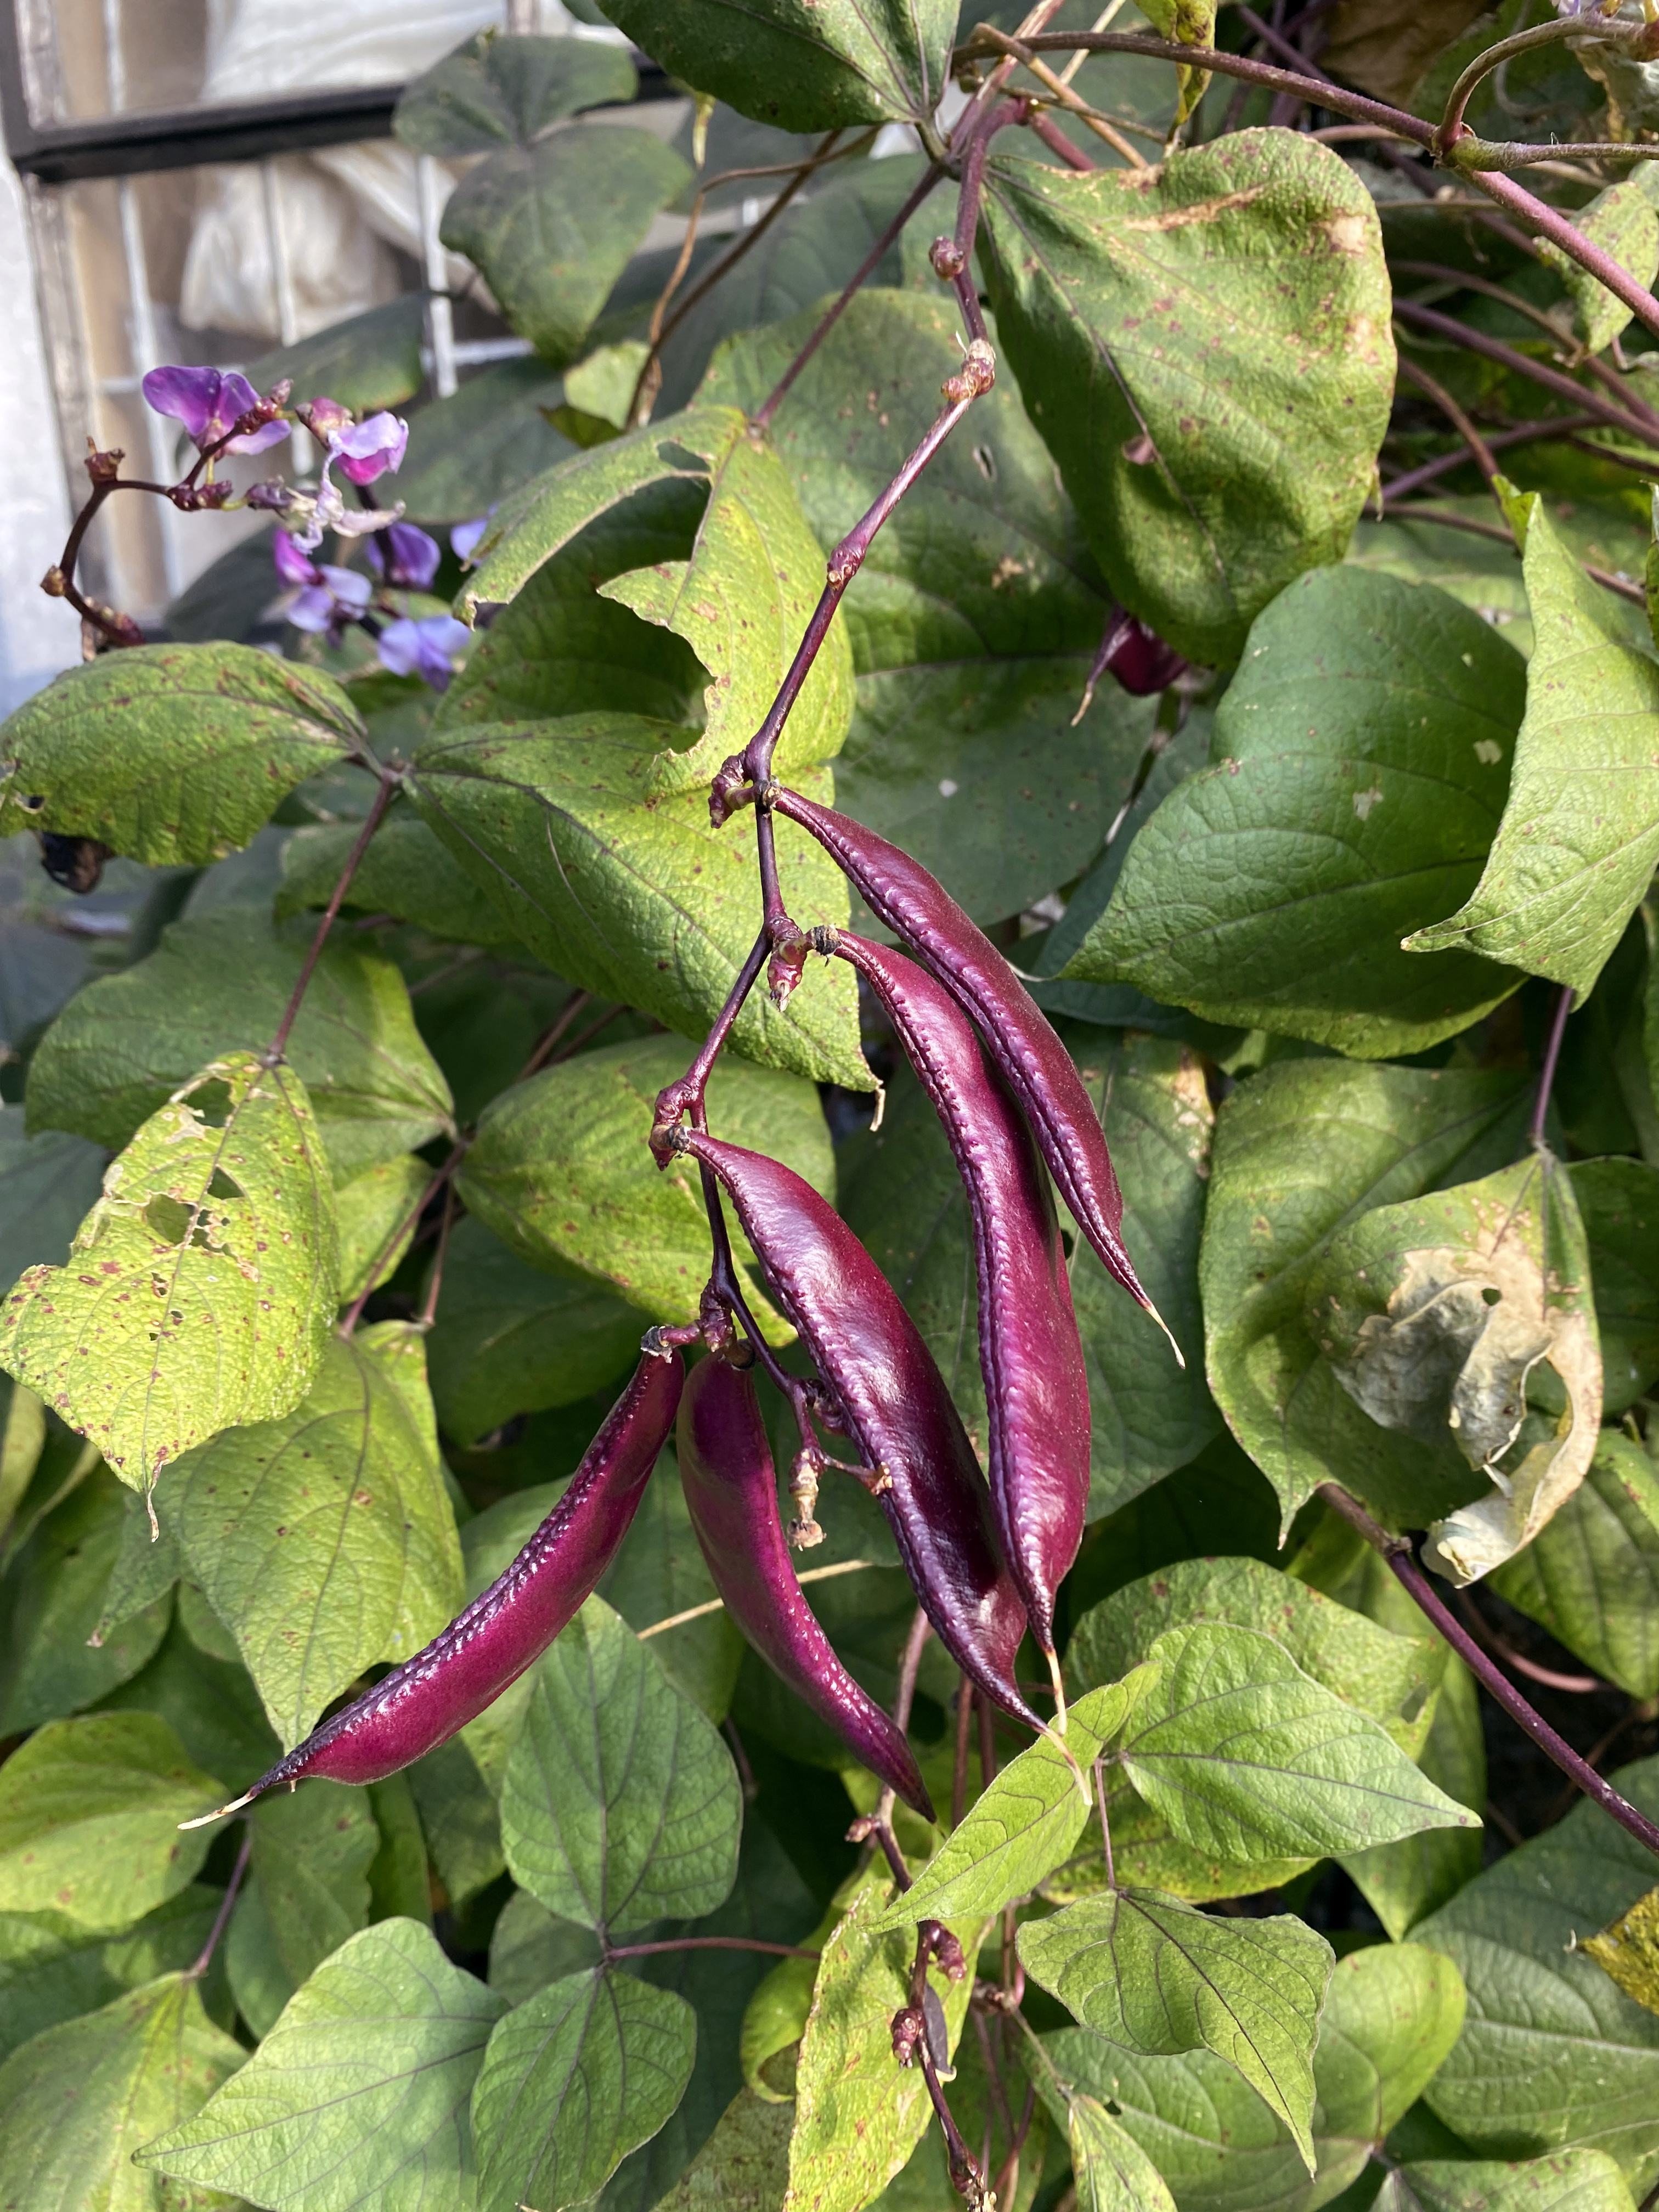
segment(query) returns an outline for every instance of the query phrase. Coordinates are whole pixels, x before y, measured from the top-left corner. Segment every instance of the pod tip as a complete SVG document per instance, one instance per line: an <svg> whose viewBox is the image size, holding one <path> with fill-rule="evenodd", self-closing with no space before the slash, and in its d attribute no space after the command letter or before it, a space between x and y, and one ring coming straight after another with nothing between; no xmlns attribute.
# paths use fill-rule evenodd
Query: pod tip
<svg viewBox="0 0 1659 2212"><path fill-rule="evenodd" d="M1063 1736L1066 1731L1067 1711L1064 1685L1060 1666L1055 1652L1050 1648L1043 1653L1050 1674L1055 1707L1053 1726L1057 1734Z"/></svg>
<svg viewBox="0 0 1659 2212"><path fill-rule="evenodd" d="M1152 1299L1144 1291L1139 1291L1139 1297L1145 1310L1167 1338L1179 1368L1183 1373L1187 1368L1187 1362L1182 1350L1173 1332Z"/></svg>
<svg viewBox="0 0 1659 2212"><path fill-rule="evenodd" d="M195 1829L240 1811L252 1802L257 1792L251 1790L241 1796L222 1807L196 1818L179 1823L178 1826L180 1831Z"/></svg>

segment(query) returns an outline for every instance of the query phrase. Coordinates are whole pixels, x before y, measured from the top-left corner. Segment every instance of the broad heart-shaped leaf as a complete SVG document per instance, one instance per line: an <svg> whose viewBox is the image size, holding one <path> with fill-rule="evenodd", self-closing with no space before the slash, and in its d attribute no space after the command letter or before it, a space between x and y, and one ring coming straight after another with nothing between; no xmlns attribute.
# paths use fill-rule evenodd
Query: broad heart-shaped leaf
<svg viewBox="0 0 1659 2212"><path fill-rule="evenodd" d="M155 1715L91 1715L50 1723L28 1738L0 1769L0 1911L55 1911L87 1928L112 1932L128 1927L191 1882L206 1856L207 1838L200 1832L178 1832L178 1822L198 1812L222 1785L190 1762L172 1729Z"/></svg>
<svg viewBox="0 0 1659 2212"><path fill-rule="evenodd" d="M277 348L247 362L244 371L258 392L268 392L280 378L289 377L301 399L323 392L362 416L398 407L420 392L424 379L421 354L425 329L424 301L418 293L410 291L289 345ZM193 584L167 609L167 622L176 635L211 636L212 628L185 629L179 623L181 606L186 602L207 614ZM269 550L257 540L241 540L237 550Z"/></svg>
<svg viewBox="0 0 1659 2212"><path fill-rule="evenodd" d="M1479 1498L1432 1526L1436 1563L1458 1583L1479 1578L1534 1536L1581 1481L1597 1443L1602 1382L1585 1244L1570 1182L1547 1153L1540 1153L1480 1180L1370 1212L1333 1238L1309 1275L1305 1319L1341 1385L1375 1421L1432 1445L1449 1440L1490 1486ZM1528 1416L1526 1395L1547 1385L1559 1415Z"/></svg>
<svg viewBox="0 0 1659 2212"><path fill-rule="evenodd" d="M459 1183L466 1203L496 1235L532 1264L577 1273L610 1286L657 1321L680 1322L695 1317L708 1267L708 1227L696 1168L680 1161L659 1170L647 1145L657 1092L684 1073L688 1054L678 1039L645 1038L582 1054L504 1093L486 1110ZM738 1061L719 1062L709 1091L709 1124L720 1139L765 1151L832 1197L836 1163L816 1090L799 1078ZM756 1296L757 1310L782 1341L791 1332L763 1297Z"/></svg>
<svg viewBox="0 0 1659 2212"><path fill-rule="evenodd" d="M591 1599L537 1666L524 1723L507 1764L501 1802L502 1838L514 1877L552 1911L616 1936L665 1917L695 1917L715 1910L728 1893L734 1878L742 1818L741 1794L730 1753L709 1722L667 1680L654 1656L602 1600Z"/></svg>
<svg viewBox="0 0 1659 2212"><path fill-rule="evenodd" d="M1030 1974L1067 2005L1080 2023L1125 2050L1152 2057L1207 2048L1229 2061L1289 2128L1311 2174L1316 2166L1311 2130L1315 2090L1311 2058L1334 1960L1330 1947L1318 1933L1294 1916L1233 1920L1211 1916L1153 1892L1123 1890L1024 1925L1018 1935L1019 1955Z"/></svg>
<svg viewBox="0 0 1659 2212"><path fill-rule="evenodd" d="M456 855L489 890L515 932L545 963L579 986L635 1006L682 1034L702 1038L724 1001L759 927L754 828L748 809L718 834L709 828L703 791L653 796L653 767L672 732L636 717L598 713L550 721L496 725L430 738L419 750L417 802ZM731 1042L746 1056L815 1079L867 1090L872 1081L858 1045L855 978L827 963L778 1014L764 994L752 994L736 1023ZM805 833L777 823L780 871L789 913L803 926L847 926L849 900L844 877ZM797 779L810 796L830 797L830 777L821 770Z"/></svg>
<svg viewBox="0 0 1659 2212"><path fill-rule="evenodd" d="M104 1156L96 1147L68 1135L25 1136L23 1110L15 1104L0 1105L0 1289L9 1289L26 1267L39 1263L62 1264L77 1226L99 1196Z"/></svg>
<svg viewBox="0 0 1659 2212"><path fill-rule="evenodd" d="M1115 596L1190 659L1209 663L1237 660L1255 615L1301 571L1340 557L1370 487L1395 381L1389 286L1376 211L1358 179L1330 151L1281 130L1249 131L1175 154L1155 168L1076 173L994 157L988 172L982 250L1000 337L1033 420L1054 454Z"/></svg>
<svg viewBox="0 0 1659 2212"><path fill-rule="evenodd" d="M850 0L617 0L610 19L665 69L755 119L797 131L819 131L851 124L929 119L947 86L950 49L958 13L954 0L878 0L872 6Z"/></svg>
<svg viewBox="0 0 1659 2212"><path fill-rule="evenodd" d="M1185 1843L1197 1850L1245 1861L1267 1852L1310 1856L1385 1842L1431 1827L1477 1826L1476 1818L1427 1780L1374 1721L1345 1704L1302 1670L1281 1644L1253 1629L1220 1623L1168 1629L1147 1653L1162 1666L1137 1703L1118 1754L1130 1781Z"/></svg>
<svg viewBox="0 0 1659 2212"><path fill-rule="evenodd" d="M1659 1379L1659 1172L1644 1160L1612 1158L1577 1162L1568 1170L1588 1246L1602 1361L1604 1418L1621 1413Z"/></svg>
<svg viewBox="0 0 1659 2212"><path fill-rule="evenodd" d="M1523 551L1523 568L1535 639L1508 801L1480 881L1460 910L1407 940L1410 951L1467 948L1588 994L1647 887L1659 854L1659 804L1652 773L1659 745L1659 664L1638 649L1559 538L1538 494L1515 493L1505 502Z"/></svg>
<svg viewBox="0 0 1659 2212"><path fill-rule="evenodd" d="M0 1327L0 1361L98 1446L106 1462L130 1487L149 1490L163 1466L225 1427L286 1414L304 1394L320 1359L336 1302L337 1262L331 1188L305 1087L291 1067L264 1068L251 1054L237 1054L211 1063L148 1120L106 1174L103 1194L79 1231L65 1267L29 1269L9 1297ZM207 1115L216 1093L226 1101L217 1124Z"/></svg>
<svg viewBox="0 0 1659 2212"><path fill-rule="evenodd" d="M691 175L686 162L659 138L642 130L578 124L527 146L503 146L471 170L447 200L440 228L443 245L468 257L481 270L510 325L556 368L575 359L614 283L641 240L655 213L679 193Z"/></svg>
<svg viewBox="0 0 1659 2212"><path fill-rule="evenodd" d="M480 2165L480 2212L511 2212L525 2202L556 2212L591 2200L628 2154L658 2131L677 2108L690 2078L697 2039L696 2014L682 1997L612 1969L598 1968L554 1982L497 2022L472 2097L472 2122Z"/></svg>
<svg viewBox="0 0 1659 2212"><path fill-rule="evenodd" d="M343 689L330 677L247 646L220 643L144 647L110 654L58 677L0 726L0 837L27 828L94 838L136 860L155 864L210 862L247 843L294 786L358 749L364 726Z"/></svg>
<svg viewBox="0 0 1659 2212"><path fill-rule="evenodd" d="M1030 1893L1068 1856L1090 1818L1092 1802L1086 1771L1104 1745L1118 1734L1157 1674L1155 1663L1077 1699L1068 1708L1065 1751L1051 1737L1041 1737L997 1773L908 1891L897 1894L872 1932L915 1926L921 1919L991 1916L1011 1899Z"/></svg>
<svg viewBox="0 0 1659 2212"><path fill-rule="evenodd" d="M589 1281L550 1275L529 1266L471 1215L454 1224L447 1256L438 1320L426 1343L434 1405L443 1431L462 1444L473 1443L517 1414L574 1403L624 1370L641 1334L643 1317L637 1308Z"/></svg>
<svg viewBox="0 0 1659 2212"><path fill-rule="evenodd" d="M907 2002L915 1945L907 1929L878 1936L870 1932L888 1899L880 1884L861 1888L823 1948L796 2069L796 2122L790 2145L789 2185L782 2212L862 2212L905 2164L933 2117L921 2065L901 2069L893 2061L891 2016ZM941 2001L949 2049L953 2051L965 2019L973 1982L971 1967L961 1981L949 1984L934 1970L927 1985ZM971 1963L985 1923L972 1919L952 1929Z"/></svg>
<svg viewBox="0 0 1659 2212"><path fill-rule="evenodd" d="M1108 601L1077 520L1010 378L1002 380L928 467L876 539L843 611L856 674L854 725L836 764L837 805L911 852L981 921L1016 914L1087 865L1124 798L1152 726L1156 704L1105 684L1079 727L1072 723L1108 614ZM955 307L915 292L861 293L783 401L769 435L826 555L896 474L925 423L934 389L957 360ZM738 337L717 353L699 397L758 410L814 325L817 312Z"/></svg>
<svg viewBox="0 0 1659 2212"><path fill-rule="evenodd" d="M1450 1961L1415 1943L1367 1948L1339 1960L1331 1977L1313 2060L1315 2097L1311 2130L1318 2170L1311 2181L1287 2127L1224 2060L1203 2049L1174 2058L1139 2058L1079 2029L1047 2036L1044 2047L1068 2084L1112 2105L1116 2121L1152 2160L1184 2212L1315 2212L1359 2178L1371 2154L1419 2095L1456 2039L1464 2015L1463 1988Z"/></svg>
<svg viewBox="0 0 1659 2212"><path fill-rule="evenodd" d="M1659 1695L1659 1480L1646 1453L1613 1428L1600 1431L1594 1457L1582 1483L1533 1540L1498 1571L1492 1584L1507 1601L1536 1620L1600 1674L1639 1699Z"/></svg>
<svg viewBox="0 0 1659 2212"><path fill-rule="evenodd" d="M1524 702L1525 662L1489 624L1443 592L1349 566L1316 570L1291 584L1253 623L1243 664L1217 714L1210 767L1178 784L1134 839L1109 905L1061 973L1086 981L1132 983L1154 1000L1185 1006L1213 1021L1299 1036L1362 1057L1419 1051L1468 1025L1519 984L1519 975L1462 951L1429 963L1399 950L1400 939L1474 887L1498 826Z"/></svg>
<svg viewBox="0 0 1659 2212"><path fill-rule="evenodd" d="M1413 1932L1415 1940L1443 1951L1458 1965L1469 1991L1468 2016L1462 2037L1426 2093L1434 2112L1474 2150L1492 2158L1527 2158L1567 2146L1601 2149L1617 2160L1638 2201L1659 2176L1659 2019L1622 1992L1583 1948L1585 1939L1625 1912L1654 1886L1654 1860L1644 1847L1592 1803L1582 1800L1559 1824L1499 1860ZM1652 1817L1659 1811L1659 1759L1648 1759L1610 1776L1614 1787Z"/></svg>
<svg viewBox="0 0 1659 2212"><path fill-rule="evenodd" d="M262 1051L278 1025L314 931L297 921L276 931L258 914L221 911L173 924L148 959L82 992L49 1031L31 1064L27 1105L30 1128L64 1128L116 1148L183 1083L216 1056ZM336 1176L347 1178L453 1129L449 1088L416 1030L404 980L390 960L337 939L318 964L290 1037L286 1060L304 1085Z"/></svg>
<svg viewBox="0 0 1659 2212"><path fill-rule="evenodd" d="M436 937L464 944L499 945L511 934L495 906L428 825L410 811L396 810L381 823L354 876L347 903L349 908L410 922ZM283 851L283 883L274 905L277 918L328 905L361 825L345 822L301 829L289 839Z"/></svg>
<svg viewBox="0 0 1659 2212"><path fill-rule="evenodd" d="M1433 1072L1313 1060L1277 1063L1238 1085L1219 1113L1200 1259L1210 1384L1234 1434L1274 1486L1287 1522L1322 1480L1337 1480L1395 1526L1418 1526L1479 1493L1483 1485L1449 1444L1437 1449L1377 1426L1344 1390L1304 1318L1305 1291L1331 1238L1370 1210L1483 1174L1513 1158L1524 1142L1522 1094L1512 1078L1455 1071Z"/></svg>
<svg viewBox="0 0 1659 2212"><path fill-rule="evenodd" d="M1595 2149L1576 2149L1528 2161L1423 2160L1407 2163L1389 2175L1376 2202L1376 2212L1635 2212L1634 2199L1615 2161Z"/></svg>
<svg viewBox="0 0 1659 2212"><path fill-rule="evenodd" d="M1074 1691L1120 1677L1147 1653L1167 1629L1206 1621L1229 1623L1267 1634L1278 1641L1310 1678L1379 1723L1410 1754L1420 1749L1444 1662L1444 1647L1427 1635L1419 1640L1394 1632L1263 1562L1249 1558L1206 1558L1181 1561L1121 1589L1078 1621L1066 1649L1066 1672Z"/></svg>
<svg viewBox="0 0 1659 2212"><path fill-rule="evenodd" d="M430 1931L409 1919L389 1919L352 1937L317 1970L243 2069L194 2117L145 2147L141 2163L177 2179L247 2197L279 2212L409 2212L409 2207L472 2204L476 2167L465 2110L491 2027L505 2009L497 1995L445 1959Z"/></svg>
<svg viewBox="0 0 1659 2212"><path fill-rule="evenodd" d="M706 489L706 502L685 560L642 556L621 570L606 559L599 595L684 641L708 672L704 733L684 750L663 731L650 780L653 790L674 791L708 782L726 757L743 745L771 705L823 586L823 558L786 472L769 447L750 436L745 416L734 406L702 404L599 447L538 479L495 519L481 566L457 604L470 621L480 609L508 599L597 523L637 531L647 517L662 526L684 516L684 500L664 496ZM778 750L778 774L792 779L803 766L831 758L842 744L852 712L851 661L845 625L837 615L797 701ZM547 710L567 715L584 702L564 693ZM595 704L618 709L632 702L611 687ZM459 699L439 724L449 728L461 703Z"/></svg>
<svg viewBox="0 0 1659 2212"><path fill-rule="evenodd" d="M1100 2101L1080 2093L1067 2100L1068 2136L1079 2212L1175 2212L1175 2203L1161 2176L1132 2136L1118 2125Z"/></svg>
<svg viewBox="0 0 1659 2212"><path fill-rule="evenodd" d="M76 2208L76 2212L163 2212L164 2195L156 2178L133 2166L133 2154L161 2132L188 2119L246 2060L243 2048L210 2021L203 2008L199 1983L176 1972L119 1996L101 2009L49 2029L19 2049L0 2070L0 2203L8 2208Z"/></svg>
<svg viewBox="0 0 1659 2212"><path fill-rule="evenodd" d="M447 156L489 153L503 145L528 146L556 122L582 109L631 101L637 92L637 75L625 50L589 40L501 34L489 30L475 35L406 86L393 116L394 136L416 153Z"/></svg>
<svg viewBox="0 0 1659 2212"><path fill-rule="evenodd" d="M452 1507L443 1485L419 1331L393 1321L362 1331L349 1341L331 1336L308 1396L281 1419L234 1428L191 1454L172 1472L161 1510L182 1541L193 1575L220 1618L229 1626L273 1726L288 1748L307 1735L324 1707L375 1661L411 1657L461 1608L460 1553Z"/></svg>
<svg viewBox="0 0 1659 2212"><path fill-rule="evenodd" d="M248 1874L227 1935L227 1965L239 2009L257 2037L270 2031L289 1999L320 1963L369 1920L368 1869L380 1847L380 1835L366 1793L315 1779L303 1790L273 1793L258 1800L249 1817L253 1843Z"/></svg>

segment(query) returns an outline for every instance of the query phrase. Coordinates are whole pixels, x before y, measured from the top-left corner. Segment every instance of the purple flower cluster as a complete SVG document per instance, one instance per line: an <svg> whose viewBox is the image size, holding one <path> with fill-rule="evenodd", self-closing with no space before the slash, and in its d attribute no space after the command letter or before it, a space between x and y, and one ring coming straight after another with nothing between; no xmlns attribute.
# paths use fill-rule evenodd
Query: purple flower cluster
<svg viewBox="0 0 1659 2212"><path fill-rule="evenodd" d="M337 646L348 627L365 622L373 611L376 586L362 571L313 562L298 538L279 529L272 544L275 565L288 592L282 605L289 622ZM438 691L447 688L452 678L453 658L470 636L465 624L442 613L422 617L397 615L374 629L375 644L381 665L394 674L417 676ZM441 555L437 541L415 526L392 521L380 537L370 539L366 550L369 564L385 588L427 591L435 578Z"/></svg>

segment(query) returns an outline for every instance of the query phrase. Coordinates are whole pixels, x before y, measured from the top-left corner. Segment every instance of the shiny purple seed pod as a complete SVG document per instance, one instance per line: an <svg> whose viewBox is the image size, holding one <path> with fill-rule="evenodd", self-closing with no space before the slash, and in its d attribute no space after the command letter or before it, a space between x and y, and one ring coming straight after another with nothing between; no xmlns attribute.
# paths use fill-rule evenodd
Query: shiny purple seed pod
<svg viewBox="0 0 1659 2212"><path fill-rule="evenodd" d="M987 1488L961 1421L932 1355L886 1279L852 1231L810 1184L780 1163L695 1131L680 1130L676 1145L710 1168L729 1195L775 1297L797 1328L856 1442L920 1601L945 1646L990 1700L1037 1729L1042 1726L1015 1686L1014 1660L1026 1626L1024 1605L1000 1555Z"/></svg>
<svg viewBox="0 0 1659 2212"><path fill-rule="evenodd" d="M843 931L834 949L866 979L883 1006L940 1118L967 1190L973 1224L978 1282L979 1352L986 1389L990 1490L998 1534L1036 1640L1049 1661L1059 1694L1053 1628L1054 1590L1073 1563L1081 1540L1090 1481L1090 1401L1063 1245L1046 1176L1020 1109L969 1022L945 987L904 955Z"/></svg>
<svg viewBox="0 0 1659 2212"><path fill-rule="evenodd" d="M1101 657L1102 667L1109 670L1123 690L1136 697L1161 692L1187 669L1189 663L1159 635L1136 617L1124 612L1104 642Z"/></svg>
<svg viewBox="0 0 1659 2212"><path fill-rule="evenodd" d="M751 1376L710 1356L694 1367L681 1401L677 1431L680 1474L694 1528L717 1592L749 1643L787 1686L834 1729L862 1763L925 1819L934 1820L933 1805L903 1733L847 1671L813 1613L797 1579L780 1515L775 1468Z"/></svg>
<svg viewBox="0 0 1659 2212"><path fill-rule="evenodd" d="M1074 1062L1006 959L932 875L908 855L870 830L785 787L773 787L769 795L776 811L807 830L834 858L882 922L936 971L940 980L979 1024L992 1054L1029 1118L1044 1160L1075 1220L1108 1270L1147 1310L1156 1313L1119 1238L1123 1203L1100 1123Z"/></svg>
<svg viewBox="0 0 1659 2212"><path fill-rule="evenodd" d="M313 1775L354 1785L382 1780L450 1738L489 1705L546 1650L592 1591L628 1531L659 1451L672 1428L685 1375L681 1354L647 1348L630 1382L598 1434L557 1504L501 1575L432 1642L327 1720L222 1812L234 1811L274 1787Z"/></svg>

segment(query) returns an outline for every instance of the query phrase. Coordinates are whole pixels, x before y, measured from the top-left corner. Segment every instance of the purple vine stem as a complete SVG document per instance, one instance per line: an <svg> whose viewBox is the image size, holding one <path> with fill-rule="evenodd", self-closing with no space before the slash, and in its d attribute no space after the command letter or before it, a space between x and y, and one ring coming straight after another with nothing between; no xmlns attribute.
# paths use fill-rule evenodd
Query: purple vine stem
<svg viewBox="0 0 1659 2212"><path fill-rule="evenodd" d="M283 1060L290 1034L315 969L360 863L391 801L400 778L394 769L381 768L377 793L325 910L271 1043L261 1058L264 1065L274 1067Z"/></svg>
<svg viewBox="0 0 1659 2212"><path fill-rule="evenodd" d="M1618 1792L1541 1717L1440 1598L1418 1560L1408 1538L1389 1534L1350 1496L1335 1483L1320 1484L1316 1494L1381 1554L1413 1600L1493 1698L1576 1785L1651 1852L1659 1856L1659 1827Z"/></svg>
<svg viewBox="0 0 1659 2212"><path fill-rule="evenodd" d="M1544 1127L1566 1024L1576 996L1571 986L1564 986L1560 990L1552 1021L1528 1132L1529 1142L1534 1149L1541 1149L1544 1144Z"/></svg>
<svg viewBox="0 0 1659 2212"><path fill-rule="evenodd" d="M250 1861L252 1837L252 1821L245 1821L243 1839L225 1893L204 1945L188 1972L187 1979L200 1980L206 1973L227 1926Z"/></svg>

